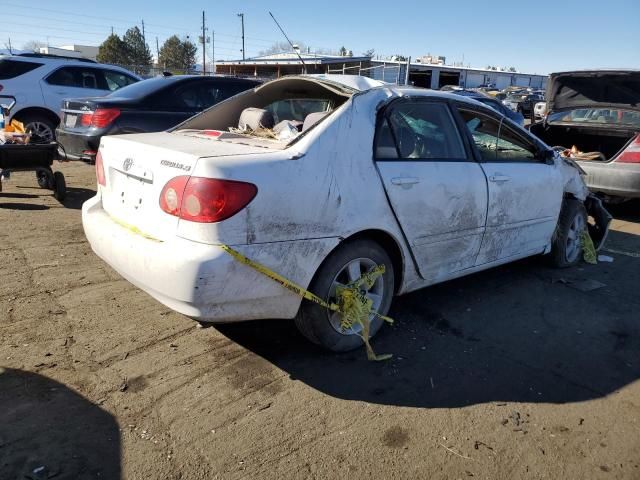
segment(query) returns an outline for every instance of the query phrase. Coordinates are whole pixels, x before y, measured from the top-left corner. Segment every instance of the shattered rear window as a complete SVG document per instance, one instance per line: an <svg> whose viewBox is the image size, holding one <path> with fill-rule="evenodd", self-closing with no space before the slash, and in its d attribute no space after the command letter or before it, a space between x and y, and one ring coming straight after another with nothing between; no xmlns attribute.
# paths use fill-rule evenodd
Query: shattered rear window
<svg viewBox="0 0 640 480"><path fill-rule="evenodd" d="M586 108L582 109L576 109L568 111L556 112L549 115L548 120L550 122L585 123L607 125L626 125L640 128L640 112L631 110L602 108L593 108L591 109Z"/></svg>

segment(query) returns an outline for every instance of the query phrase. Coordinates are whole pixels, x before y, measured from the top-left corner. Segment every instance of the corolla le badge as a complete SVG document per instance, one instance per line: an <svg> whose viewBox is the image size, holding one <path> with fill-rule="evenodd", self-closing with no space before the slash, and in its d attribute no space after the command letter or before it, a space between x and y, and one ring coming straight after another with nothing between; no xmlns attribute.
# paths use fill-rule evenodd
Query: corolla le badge
<svg viewBox="0 0 640 480"><path fill-rule="evenodd" d="M131 158L126 158L123 163L123 170L125 171L129 171L133 165L134 163L133 159Z"/></svg>

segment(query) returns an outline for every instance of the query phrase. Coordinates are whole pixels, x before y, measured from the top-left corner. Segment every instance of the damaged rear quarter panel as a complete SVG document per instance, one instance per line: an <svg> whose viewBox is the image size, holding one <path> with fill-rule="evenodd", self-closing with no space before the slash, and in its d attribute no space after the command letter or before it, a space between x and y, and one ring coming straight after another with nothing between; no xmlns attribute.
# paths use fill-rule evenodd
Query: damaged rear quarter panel
<svg viewBox="0 0 640 480"><path fill-rule="evenodd" d="M195 175L251 182L258 186L258 194L248 206L235 216L218 224L199 226L189 225L184 227L203 229L199 234L209 243L226 243L234 246L243 253L243 245L251 249L248 257L261 263L306 289L322 262L342 240L365 230L382 230L394 238L402 251L404 258L411 258L387 201L382 184L373 162L373 141L375 125L376 106L391 94L377 89L353 97L289 148L236 158L199 159ZM410 277L415 274L410 264L404 274ZM284 290L273 281L273 288Z"/></svg>

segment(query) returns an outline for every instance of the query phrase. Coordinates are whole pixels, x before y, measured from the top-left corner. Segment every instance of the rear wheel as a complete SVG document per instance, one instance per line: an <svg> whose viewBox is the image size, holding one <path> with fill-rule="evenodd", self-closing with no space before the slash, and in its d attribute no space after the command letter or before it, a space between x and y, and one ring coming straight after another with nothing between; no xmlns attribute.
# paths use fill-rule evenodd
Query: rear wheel
<svg viewBox="0 0 640 480"><path fill-rule="evenodd" d="M582 239L582 233L587 229L587 213L583 203L575 199L565 199L563 203L555 233L552 242L552 246L550 256L551 263L556 267L563 268L576 265L581 259L583 250Z"/></svg>
<svg viewBox="0 0 640 480"><path fill-rule="evenodd" d="M328 257L318 271L308 290L328 302L336 302L336 288L341 285L346 285L356 280L364 273L379 265L385 265L385 273L378 278L370 289L363 293L372 300L374 310L383 316L387 313L391 304L394 288L394 273L392 263L388 255L380 245L370 240L361 239L348 242L342 245ZM341 321L340 315L312 302L304 300L295 322L301 333L312 342L333 351L348 351L359 347L364 344L360 336L362 326L356 325L348 330L343 330L340 325ZM371 316L370 338L374 336L382 326L382 319Z"/></svg>
<svg viewBox="0 0 640 480"><path fill-rule="evenodd" d="M28 113L19 117L18 120L24 124L25 130L26 132L31 134L31 143L49 143L55 140L55 131L56 125L51 119L44 115L37 113Z"/></svg>

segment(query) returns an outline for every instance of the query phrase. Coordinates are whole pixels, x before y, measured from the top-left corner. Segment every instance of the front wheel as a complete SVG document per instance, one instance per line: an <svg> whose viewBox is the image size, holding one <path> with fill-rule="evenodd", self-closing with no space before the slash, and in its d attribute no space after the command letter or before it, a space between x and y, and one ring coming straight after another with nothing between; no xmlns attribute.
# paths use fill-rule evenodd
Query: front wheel
<svg viewBox="0 0 640 480"><path fill-rule="evenodd" d="M311 283L309 290L329 303L337 303L336 288L341 285L346 285L355 281L363 274L380 265L385 265L385 273L378 277L370 289L364 293L373 303L373 310L382 315L386 315L390 307L394 290L394 273L392 261L385 250L376 242L364 239L347 242L339 246L324 262ZM295 321L297 328L310 341L327 349L339 352L355 349L363 345L360 325L356 325L346 331L341 328L341 314L331 311L313 302L304 300ZM383 320L372 315L370 319L370 337L374 336L382 326Z"/></svg>
<svg viewBox="0 0 640 480"><path fill-rule="evenodd" d="M550 257L552 265L560 268L564 268L576 265L580 260L583 252L582 235L587 228L587 214L586 209L583 203L575 199L565 199L562 206L557 225L552 242Z"/></svg>

